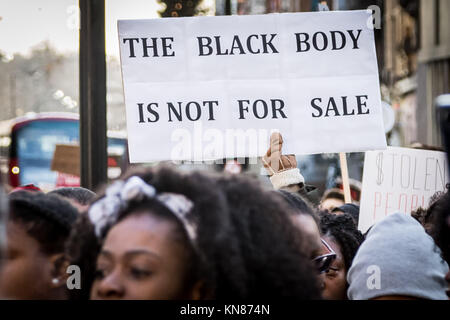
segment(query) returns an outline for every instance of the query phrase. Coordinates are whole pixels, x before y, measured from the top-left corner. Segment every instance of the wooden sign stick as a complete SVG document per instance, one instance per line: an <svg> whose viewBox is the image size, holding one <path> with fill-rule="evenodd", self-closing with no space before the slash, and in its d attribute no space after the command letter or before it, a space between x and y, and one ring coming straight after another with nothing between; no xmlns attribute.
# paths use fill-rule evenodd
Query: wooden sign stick
<svg viewBox="0 0 450 320"><path fill-rule="evenodd" d="M344 194L345 198L345 203L347 204L351 204L352 202L350 188L348 170L346 155L346 153L339 153L340 159L341 175L343 183Z"/></svg>

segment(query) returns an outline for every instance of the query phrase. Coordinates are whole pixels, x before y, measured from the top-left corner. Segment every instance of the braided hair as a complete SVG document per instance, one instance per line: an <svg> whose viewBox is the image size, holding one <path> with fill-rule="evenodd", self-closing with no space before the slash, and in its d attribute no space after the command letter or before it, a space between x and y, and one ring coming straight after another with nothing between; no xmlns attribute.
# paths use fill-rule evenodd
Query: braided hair
<svg viewBox="0 0 450 320"><path fill-rule="evenodd" d="M343 257L345 270L348 271L359 247L364 240L362 233L356 228L353 219L351 215L347 213L337 215L325 212L320 213L320 226L322 235L330 237L336 241L340 247Z"/></svg>

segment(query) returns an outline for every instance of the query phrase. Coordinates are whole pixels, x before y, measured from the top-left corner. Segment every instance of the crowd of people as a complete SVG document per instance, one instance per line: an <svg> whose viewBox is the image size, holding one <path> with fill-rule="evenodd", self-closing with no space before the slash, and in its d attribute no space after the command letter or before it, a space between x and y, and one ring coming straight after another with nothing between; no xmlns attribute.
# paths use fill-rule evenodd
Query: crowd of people
<svg viewBox="0 0 450 320"><path fill-rule="evenodd" d="M273 186L270 190L254 177L245 175L215 174L197 171L183 172L171 166L132 169L115 181L95 193L83 188L62 188L46 193L34 188L14 190L0 200L4 228L1 240L0 299L66 299L227 300L263 299L310 300L354 300L369 299L384 300L417 299L447 300L449 295L450 229L450 199L448 193L437 194L429 208L416 211L412 215L401 213L389 215L364 234L357 229L359 208L356 204L347 204L331 191L319 200L315 187L307 185L299 170L294 157L281 154L282 137L273 135L269 149L263 160ZM72 279L69 270L80 270L79 278ZM80 282L71 287L69 281Z"/></svg>

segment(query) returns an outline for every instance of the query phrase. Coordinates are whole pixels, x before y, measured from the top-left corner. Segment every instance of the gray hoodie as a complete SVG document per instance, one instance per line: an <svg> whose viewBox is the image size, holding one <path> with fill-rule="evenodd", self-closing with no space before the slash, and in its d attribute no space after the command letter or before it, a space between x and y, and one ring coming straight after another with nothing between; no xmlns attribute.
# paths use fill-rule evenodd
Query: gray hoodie
<svg viewBox="0 0 450 320"><path fill-rule="evenodd" d="M442 259L440 250L435 244L433 240L419 223L409 215L397 213L388 216L372 228L357 253L347 275L347 280L349 284L348 297L352 300L365 300L383 296L407 296L422 299L447 300L446 291L448 285L444 277L449 269L447 263Z"/></svg>

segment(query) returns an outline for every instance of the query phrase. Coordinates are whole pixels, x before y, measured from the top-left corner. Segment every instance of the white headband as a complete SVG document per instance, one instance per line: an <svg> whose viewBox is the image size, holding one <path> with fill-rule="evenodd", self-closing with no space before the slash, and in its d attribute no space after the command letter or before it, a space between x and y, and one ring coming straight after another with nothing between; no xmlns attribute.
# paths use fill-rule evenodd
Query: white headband
<svg viewBox="0 0 450 320"><path fill-rule="evenodd" d="M119 212L127 207L130 201L139 201L145 198L151 199L155 199L165 206L182 224L190 240L195 244L196 234L196 225L188 219L188 214L194 206L192 202L182 194L168 193L157 194L156 189L152 186L146 183L141 178L133 176L125 182L120 180L116 181L107 188L105 197L95 202L89 209L88 214L91 221L94 224L97 237L101 237L101 231L106 225L116 223Z"/></svg>

